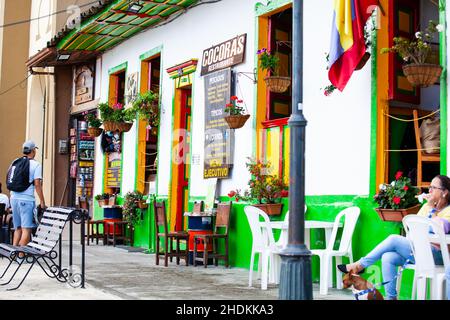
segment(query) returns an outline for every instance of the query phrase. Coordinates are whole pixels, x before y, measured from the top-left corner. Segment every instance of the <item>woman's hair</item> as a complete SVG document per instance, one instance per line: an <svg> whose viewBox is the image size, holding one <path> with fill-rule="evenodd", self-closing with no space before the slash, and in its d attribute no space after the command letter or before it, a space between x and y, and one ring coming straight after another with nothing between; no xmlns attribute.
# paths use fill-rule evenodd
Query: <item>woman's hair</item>
<svg viewBox="0 0 450 320"><path fill-rule="evenodd" d="M438 178L440 180L442 188L445 188L448 192L446 199L448 203L449 201L450 203L450 178L448 176L444 175L438 175L434 178Z"/></svg>

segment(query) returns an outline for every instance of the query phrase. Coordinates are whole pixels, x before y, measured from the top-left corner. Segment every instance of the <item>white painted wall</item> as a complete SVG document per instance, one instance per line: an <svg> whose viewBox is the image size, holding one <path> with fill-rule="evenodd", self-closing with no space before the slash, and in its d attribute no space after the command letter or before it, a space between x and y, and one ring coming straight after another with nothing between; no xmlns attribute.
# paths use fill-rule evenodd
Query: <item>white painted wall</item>
<svg viewBox="0 0 450 320"><path fill-rule="evenodd" d="M329 0L305 1L304 90L304 111L308 124L306 131L306 195L367 194L369 186L370 154L370 132L371 90L370 63L361 71L355 73L344 93L335 93L330 97L325 97L321 89L328 84L325 57L325 53L329 50L332 10ZM240 34L247 33L247 41L245 62L235 67L236 72L251 72L255 66L256 39L254 7L257 1L225 0L218 3L194 8L176 20L162 27L147 31L128 40L105 54L102 59L97 93L102 101L107 101L108 89L108 70L128 60L127 74L140 71L139 55L163 44L162 59L162 111L158 190L160 195L168 195L171 149L172 107L174 85L165 70L170 67L193 58L201 59L203 50ZM191 173L191 196L206 196L206 185L203 179L204 85L198 69L193 87L192 155L200 155L200 165L193 165ZM236 131L235 155L232 179L223 180L220 193L225 196L231 188L246 188L249 175L245 167L246 157L252 155L254 133L251 127L253 122L252 117L243 128ZM136 140L135 127L125 135L122 193L134 189L135 147ZM256 86L245 77L239 77L241 91L236 94L244 99L250 112L253 110ZM97 157L96 173L100 173L104 163ZM96 180L94 194L101 192L101 181ZM102 156L102 152L96 152L97 156Z"/></svg>

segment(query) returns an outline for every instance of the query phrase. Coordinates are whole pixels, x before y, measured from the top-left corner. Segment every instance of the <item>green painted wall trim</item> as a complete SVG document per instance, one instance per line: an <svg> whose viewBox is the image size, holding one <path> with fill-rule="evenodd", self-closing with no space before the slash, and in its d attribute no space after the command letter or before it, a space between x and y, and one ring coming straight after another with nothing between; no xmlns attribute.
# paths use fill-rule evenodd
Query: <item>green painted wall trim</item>
<svg viewBox="0 0 450 320"><path fill-rule="evenodd" d="M163 45L158 46L140 55L139 58L141 60L146 60L146 59L156 55L159 53L161 53L163 49Z"/></svg>
<svg viewBox="0 0 450 320"><path fill-rule="evenodd" d="M259 2L255 4L255 12L257 16L259 16L267 13L271 11L279 8L287 4L292 3L292 0L270 0L272 1L268 1L267 5L264 4Z"/></svg>
<svg viewBox="0 0 450 320"><path fill-rule="evenodd" d="M377 103L378 95L378 89L377 82L378 78L377 71L378 66L377 53L378 44L377 43L377 30L374 30L372 34L373 39L372 43L371 54L371 126L370 149L370 172L369 195L374 195L377 191L376 181L377 155L377 146L378 114L378 107Z"/></svg>
<svg viewBox="0 0 450 320"><path fill-rule="evenodd" d="M74 34L80 31L89 25L99 17L110 10L111 9L116 5L118 1L111 3L110 5L106 7L97 14L93 16L89 19L84 22L80 27L81 28L75 28L57 44L57 48L60 49L64 47Z"/></svg>
<svg viewBox="0 0 450 320"><path fill-rule="evenodd" d="M440 39L440 63L443 67L443 71L441 75L440 82L440 117L441 121L440 136L440 143L441 147L440 152L440 173L446 175L447 173L447 133L448 129L447 116L448 112L447 107L447 45L446 2L445 0L439 0L439 16L440 22L438 22L444 26L444 31L439 34Z"/></svg>
<svg viewBox="0 0 450 320"><path fill-rule="evenodd" d="M122 69L127 69L128 63L129 62L125 62L115 67L108 69L108 74L110 75L118 72L119 71L124 70Z"/></svg>

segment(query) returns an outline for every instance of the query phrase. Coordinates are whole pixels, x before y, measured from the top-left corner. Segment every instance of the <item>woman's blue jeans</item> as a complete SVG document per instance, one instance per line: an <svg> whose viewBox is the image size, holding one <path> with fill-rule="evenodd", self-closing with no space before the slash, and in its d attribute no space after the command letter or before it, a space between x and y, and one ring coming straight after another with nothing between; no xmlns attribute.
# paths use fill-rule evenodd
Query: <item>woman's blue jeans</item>
<svg viewBox="0 0 450 320"><path fill-rule="evenodd" d="M410 259L410 263L414 263L410 241L405 237L398 235L390 235L373 249L369 254L359 260L360 264L365 268L373 264L377 261L381 259L382 263L382 267L383 281L391 281L385 285L387 299L393 299L397 297L396 283L397 267L399 266L403 266L408 258ZM443 264L441 251L432 247L434 259L436 264Z"/></svg>

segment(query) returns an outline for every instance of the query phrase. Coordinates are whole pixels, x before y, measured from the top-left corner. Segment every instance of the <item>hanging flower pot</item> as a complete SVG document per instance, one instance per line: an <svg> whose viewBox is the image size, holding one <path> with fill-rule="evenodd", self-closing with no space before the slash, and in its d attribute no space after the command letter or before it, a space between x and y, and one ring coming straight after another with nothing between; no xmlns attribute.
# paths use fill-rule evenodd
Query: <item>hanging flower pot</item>
<svg viewBox="0 0 450 320"><path fill-rule="evenodd" d="M440 65L430 64L409 64L403 66L403 71L408 80L413 86L422 87L428 87L434 84L438 80L441 75L442 71L442 67Z"/></svg>
<svg viewBox="0 0 450 320"><path fill-rule="evenodd" d="M368 61L369 60L371 56L369 52L365 52L365 53L358 64L355 69L357 71L362 69Z"/></svg>
<svg viewBox="0 0 450 320"><path fill-rule="evenodd" d="M115 131L117 129L116 122L110 121L104 121L103 123L104 131Z"/></svg>
<svg viewBox="0 0 450 320"><path fill-rule="evenodd" d="M88 130L89 135L92 137L97 137L101 135L103 131L103 129L99 128L92 127L88 127L87 132Z"/></svg>
<svg viewBox="0 0 450 320"><path fill-rule="evenodd" d="M290 85L291 81L290 77L270 76L264 77L267 87L271 92L282 93L286 91Z"/></svg>
<svg viewBox="0 0 450 320"><path fill-rule="evenodd" d="M231 129L237 129L243 127L247 120L249 119L250 115L246 114L248 115L235 115L225 116L224 118L225 120L228 124Z"/></svg>
<svg viewBox="0 0 450 320"><path fill-rule="evenodd" d="M117 122L116 124L118 132L126 132L130 131L130 130L133 125L133 123L131 122Z"/></svg>

